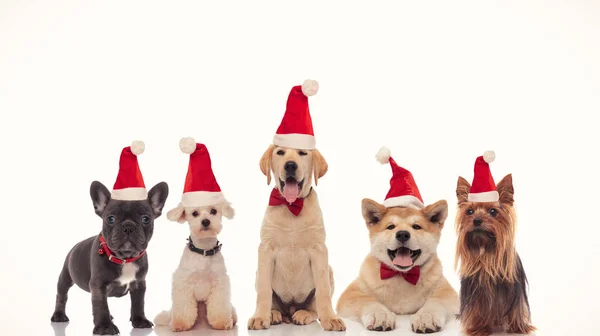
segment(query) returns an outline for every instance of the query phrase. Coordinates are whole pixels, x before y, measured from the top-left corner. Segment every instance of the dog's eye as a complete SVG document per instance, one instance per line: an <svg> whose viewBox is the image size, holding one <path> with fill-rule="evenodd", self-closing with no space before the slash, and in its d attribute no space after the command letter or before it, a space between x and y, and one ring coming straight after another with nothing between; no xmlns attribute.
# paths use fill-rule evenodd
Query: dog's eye
<svg viewBox="0 0 600 336"><path fill-rule="evenodd" d="M471 209L469 209L466 211L467 215L473 215L474 213L475 212Z"/></svg>
<svg viewBox="0 0 600 336"><path fill-rule="evenodd" d="M495 208L491 208L489 211L489 213L492 217L496 217L498 213L498 212Z"/></svg>
<svg viewBox="0 0 600 336"><path fill-rule="evenodd" d="M285 151L281 150L278 150L276 154L282 156L285 154Z"/></svg>
<svg viewBox="0 0 600 336"><path fill-rule="evenodd" d="M388 226L387 229L390 230L394 229L395 227L396 226L392 224Z"/></svg>
<svg viewBox="0 0 600 336"><path fill-rule="evenodd" d="M423 228L417 224L413 224L412 227L414 230L419 230Z"/></svg>
<svg viewBox="0 0 600 336"><path fill-rule="evenodd" d="M304 156L307 155L307 152L303 151L298 151L298 153L300 156Z"/></svg>
<svg viewBox="0 0 600 336"><path fill-rule="evenodd" d="M211 209L210 214L212 215L216 215L217 214L217 210L215 209Z"/></svg>
<svg viewBox="0 0 600 336"><path fill-rule="evenodd" d="M142 216L141 220L142 224L145 224L146 225L150 223L150 217L146 215L145 215L143 216Z"/></svg>
<svg viewBox="0 0 600 336"><path fill-rule="evenodd" d="M114 225L116 218L115 220L115 216L111 215L106 218L107 223L112 225L113 223Z"/></svg>
<svg viewBox="0 0 600 336"><path fill-rule="evenodd" d="M193 217L197 217L199 215L198 211L193 211L192 214Z"/></svg>

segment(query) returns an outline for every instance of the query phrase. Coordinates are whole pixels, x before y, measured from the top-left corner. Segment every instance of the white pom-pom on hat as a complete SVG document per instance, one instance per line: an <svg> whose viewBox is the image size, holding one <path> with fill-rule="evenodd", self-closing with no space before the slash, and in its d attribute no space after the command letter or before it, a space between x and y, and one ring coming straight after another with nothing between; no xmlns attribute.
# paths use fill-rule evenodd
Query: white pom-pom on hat
<svg viewBox="0 0 600 336"><path fill-rule="evenodd" d="M193 154L196 149L196 141L191 137L185 137L180 140L179 145L182 152L188 154Z"/></svg>
<svg viewBox="0 0 600 336"><path fill-rule="evenodd" d="M316 95L318 91L319 87L319 85L317 81L309 79L307 79L303 82L302 87L302 91L307 97Z"/></svg>
<svg viewBox="0 0 600 336"><path fill-rule="evenodd" d="M143 141L139 141L135 140L137 141L133 141L130 147L132 153L137 156L143 153L145 149L145 144Z"/></svg>
<svg viewBox="0 0 600 336"><path fill-rule="evenodd" d="M384 146L380 148L376 155L376 158L379 163L384 164L389 163L389 160L391 156L391 152L390 149Z"/></svg>
<svg viewBox="0 0 600 336"><path fill-rule="evenodd" d="M495 152L493 151L487 151L483 153L483 158L485 162L490 163L494 161L495 159Z"/></svg>

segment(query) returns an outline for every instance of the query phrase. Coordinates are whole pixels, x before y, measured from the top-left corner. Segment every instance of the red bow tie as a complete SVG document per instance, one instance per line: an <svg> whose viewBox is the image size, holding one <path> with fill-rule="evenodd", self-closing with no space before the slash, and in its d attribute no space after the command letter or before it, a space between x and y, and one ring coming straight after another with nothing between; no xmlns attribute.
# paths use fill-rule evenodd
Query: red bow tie
<svg viewBox="0 0 600 336"><path fill-rule="evenodd" d="M416 285L419 279L420 275L420 266L415 266L407 272L403 272L395 270L390 268L385 264L381 262L380 269L380 278L383 280L391 278L396 275L400 275L408 282L414 285Z"/></svg>
<svg viewBox="0 0 600 336"><path fill-rule="evenodd" d="M269 206L273 206L286 205L290 211L296 216L298 216L302 210L303 206L304 200L303 198L297 198L292 204L288 203L278 190L274 187L270 196L269 202Z"/></svg>
<svg viewBox="0 0 600 336"><path fill-rule="evenodd" d="M144 255L146 251L145 250L141 252L138 256L132 258L122 259L116 258L110 249L109 249L105 240L102 235L101 237L100 235L100 243L101 247L98 251L98 254L101 255L107 254L109 261L110 261L117 264L122 265L126 263L130 263L135 261L139 259Z"/></svg>

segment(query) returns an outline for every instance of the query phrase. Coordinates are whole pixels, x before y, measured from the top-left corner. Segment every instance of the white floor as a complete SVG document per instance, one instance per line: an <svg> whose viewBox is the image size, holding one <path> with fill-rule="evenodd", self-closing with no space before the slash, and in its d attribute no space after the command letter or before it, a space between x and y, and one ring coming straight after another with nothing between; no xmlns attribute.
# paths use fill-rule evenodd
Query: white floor
<svg viewBox="0 0 600 336"><path fill-rule="evenodd" d="M194 335L211 336L236 336L240 335L263 336L277 336L332 335L358 336L371 335L387 335L391 336L400 335L418 335L410 331L408 316L400 316L398 319L398 326L396 330L384 333L366 330L360 323L353 321L346 320L347 328L346 332L327 332L323 331L318 323L314 323L304 326L288 325L284 324L273 326L270 329L262 331L248 331L245 326L245 320L240 321L241 323L232 330L226 331L219 331L211 329L207 325L205 321L191 330L186 332L174 333L167 327L156 327L153 329L133 329L125 320L115 324L120 328L121 335L142 336L149 336L153 335L162 336L190 336ZM68 323L51 323L47 330L53 330L55 336L72 336L85 335L90 333L91 323L81 323L81 321L73 321ZM439 336L460 335L464 335L459 331L460 327L459 323L455 321L451 321L441 332L434 334ZM36 335L46 335L45 330L40 329ZM503 333L496 333L495 336L508 335Z"/></svg>

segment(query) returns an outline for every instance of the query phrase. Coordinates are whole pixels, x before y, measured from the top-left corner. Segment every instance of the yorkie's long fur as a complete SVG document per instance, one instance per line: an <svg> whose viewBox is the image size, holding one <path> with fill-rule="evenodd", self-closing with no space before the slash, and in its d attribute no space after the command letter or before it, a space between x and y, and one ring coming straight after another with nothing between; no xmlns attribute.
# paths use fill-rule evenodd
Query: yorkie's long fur
<svg viewBox="0 0 600 336"><path fill-rule="evenodd" d="M471 185L463 178L459 177L457 186L458 210L456 221L456 229L458 237L455 264L461 279L460 302L460 310L459 317L464 330L467 334L475 336L487 336L499 329L512 333L528 334L536 329L531 324L530 309L527 296L528 284L525 272L519 256L515 249L514 242L516 226L516 217L514 207L512 177L510 173L497 184L499 202L474 203L467 200Z"/></svg>

